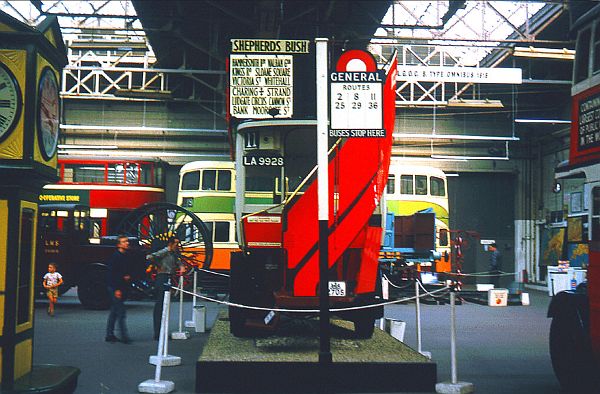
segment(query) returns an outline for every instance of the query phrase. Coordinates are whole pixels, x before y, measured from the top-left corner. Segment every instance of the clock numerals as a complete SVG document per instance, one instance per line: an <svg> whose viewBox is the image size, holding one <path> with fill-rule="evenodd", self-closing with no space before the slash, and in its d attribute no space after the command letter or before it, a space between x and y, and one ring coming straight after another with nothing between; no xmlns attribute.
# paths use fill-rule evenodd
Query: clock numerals
<svg viewBox="0 0 600 394"><path fill-rule="evenodd" d="M55 74L50 68L46 68L41 74L38 93L38 130L40 147L44 157L48 160L55 154L57 145L59 129L59 100L58 85Z"/></svg>
<svg viewBox="0 0 600 394"><path fill-rule="evenodd" d="M0 62L0 140L6 137L15 128L20 116L21 106L21 93L16 79L9 68L4 64Z"/></svg>

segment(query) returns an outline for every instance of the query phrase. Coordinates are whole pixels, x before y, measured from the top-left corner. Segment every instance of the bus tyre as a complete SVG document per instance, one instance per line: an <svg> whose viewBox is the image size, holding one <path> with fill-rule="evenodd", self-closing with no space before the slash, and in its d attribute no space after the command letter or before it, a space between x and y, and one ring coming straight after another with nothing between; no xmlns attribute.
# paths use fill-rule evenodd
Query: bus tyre
<svg viewBox="0 0 600 394"><path fill-rule="evenodd" d="M87 309L103 310L110 308L110 297L107 290L106 277L107 275L105 266L95 266L87 269L80 280L78 286L78 297L82 305Z"/></svg>
<svg viewBox="0 0 600 394"><path fill-rule="evenodd" d="M362 317L354 320L355 336L360 339L367 339L371 338L374 332L375 324L375 319L370 316L366 317Z"/></svg>
<svg viewBox="0 0 600 394"><path fill-rule="evenodd" d="M553 318L551 323L549 347L552 364L555 374L561 385L564 389L585 393L599 383L594 372L594 362L589 337L579 323L578 318L574 313L564 313Z"/></svg>
<svg viewBox="0 0 600 394"><path fill-rule="evenodd" d="M247 264L242 253L238 252L232 254L230 268L229 299L231 303L244 304L246 299L248 298L249 290L248 288L249 276ZM246 326L246 309L230 306L229 309L229 316L230 330L231 334L237 337L246 337L251 336L251 332Z"/></svg>

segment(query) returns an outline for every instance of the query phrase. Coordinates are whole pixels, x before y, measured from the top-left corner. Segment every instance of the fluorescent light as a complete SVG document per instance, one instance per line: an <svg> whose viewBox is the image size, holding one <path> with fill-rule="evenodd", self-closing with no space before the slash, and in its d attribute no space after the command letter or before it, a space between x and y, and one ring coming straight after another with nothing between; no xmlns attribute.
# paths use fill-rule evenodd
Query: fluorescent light
<svg viewBox="0 0 600 394"><path fill-rule="evenodd" d="M570 124L572 120L567 120L547 119L514 119L515 123L532 123L553 124Z"/></svg>
<svg viewBox="0 0 600 394"><path fill-rule="evenodd" d="M505 141L518 141L521 139L518 137L489 136L473 135L468 135L446 134L430 134L408 133L393 133L393 138L418 139L449 139L466 140L482 140Z"/></svg>
<svg viewBox="0 0 600 394"><path fill-rule="evenodd" d="M457 173L445 173L445 176L448 177L457 177L460 175Z"/></svg>
<svg viewBox="0 0 600 394"><path fill-rule="evenodd" d="M538 48L530 46L528 47L515 47L513 50L513 56L519 57L538 58L547 58L567 60L574 60L575 54L575 50L571 50L564 48L560 49L544 48Z"/></svg>
<svg viewBox="0 0 600 394"><path fill-rule="evenodd" d="M447 107L461 107L482 108L504 108L504 106L500 100L496 100L484 99L480 100L464 99L459 98L457 99L452 99L448 100Z"/></svg>
<svg viewBox="0 0 600 394"><path fill-rule="evenodd" d="M509 160L509 156L494 157L496 156L464 156L442 155L438 155L432 154L431 157L432 159L445 160L467 161L470 160Z"/></svg>
<svg viewBox="0 0 600 394"><path fill-rule="evenodd" d="M118 149L118 146L114 145L77 145L59 144L58 147L60 149Z"/></svg>

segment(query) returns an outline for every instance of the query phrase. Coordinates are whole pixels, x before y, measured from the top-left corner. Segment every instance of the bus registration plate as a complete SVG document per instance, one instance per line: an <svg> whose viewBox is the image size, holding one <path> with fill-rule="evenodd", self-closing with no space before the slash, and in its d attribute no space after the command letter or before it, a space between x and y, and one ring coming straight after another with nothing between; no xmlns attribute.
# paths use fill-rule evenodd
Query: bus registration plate
<svg viewBox="0 0 600 394"><path fill-rule="evenodd" d="M329 296L336 297L341 297L346 296L346 286L345 282L339 281L330 281L329 284Z"/></svg>

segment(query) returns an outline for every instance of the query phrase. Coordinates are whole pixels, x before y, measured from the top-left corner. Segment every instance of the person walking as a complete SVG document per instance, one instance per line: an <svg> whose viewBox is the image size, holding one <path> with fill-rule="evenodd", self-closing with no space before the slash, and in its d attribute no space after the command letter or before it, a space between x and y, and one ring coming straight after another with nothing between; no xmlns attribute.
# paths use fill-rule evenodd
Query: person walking
<svg viewBox="0 0 600 394"><path fill-rule="evenodd" d="M179 257L179 239L172 236L167 240L167 246L151 254L147 255L146 259L150 261L156 266L157 272L155 283L155 303L153 313L153 319L154 339L159 340L160 328L162 317L164 291L168 289L170 278L177 270L182 274L183 266Z"/></svg>
<svg viewBox="0 0 600 394"><path fill-rule="evenodd" d="M501 270L502 266L502 256L497 247L496 243L490 244L488 250L491 252L489 260L489 269L491 277L491 281L495 288L499 286Z"/></svg>
<svg viewBox="0 0 600 394"><path fill-rule="evenodd" d="M63 282L62 275L56 271L56 263L48 263L48 273L45 274L43 278L43 285L47 292L47 296L49 300L48 314L53 317L54 315L55 304L57 303L58 295L58 288Z"/></svg>
<svg viewBox="0 0 600 394"><path fill-rule="evenodd" d="M105 341L113 343L119 341L126 344L132 343L126 327L126 311L124 303L124 293L125 287L130 278L127 272L127 264L128 260L127 251L129 248L129 240L127 236L119 235L117 239L116 251L112 255L107 262L108 272L107 282L108 290L111 300L110 312L108 317ZM114 334L115 323L118 323L121 339L117 338Z"/></svg>

